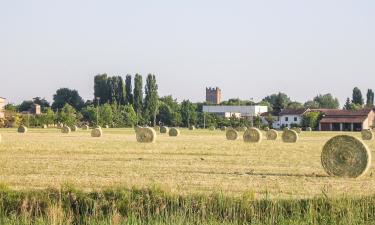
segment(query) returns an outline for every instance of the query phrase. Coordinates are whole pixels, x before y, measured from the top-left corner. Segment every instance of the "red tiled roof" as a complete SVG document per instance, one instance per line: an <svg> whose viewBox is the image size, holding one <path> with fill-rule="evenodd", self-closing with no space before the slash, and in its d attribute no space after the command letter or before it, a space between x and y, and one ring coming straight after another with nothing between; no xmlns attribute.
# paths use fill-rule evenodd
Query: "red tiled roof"
<svg viewBox="0 0 375 225"><path fill-rule="evenodd" d="M319 122L322 123L363 123L367 118L367 116L362 116L358 117L332 117L324 118Z"/></svg>
<svg viewBox="0 0 375 225"><path fill-rule="evenodd" d="M322 113L327 117L332 116L368 116L368 114L374 109L366 108L368 109L363 109L355 111L346 110L334 109L314 109L310 111L318 111Z"/></svg>
<svg viewBox="0 0 375 225"><path fill-rule="evenodd" d="M280 113L280 115L301 115L305 113L308 109L302 108L300 109L283 109Z"/></svg>

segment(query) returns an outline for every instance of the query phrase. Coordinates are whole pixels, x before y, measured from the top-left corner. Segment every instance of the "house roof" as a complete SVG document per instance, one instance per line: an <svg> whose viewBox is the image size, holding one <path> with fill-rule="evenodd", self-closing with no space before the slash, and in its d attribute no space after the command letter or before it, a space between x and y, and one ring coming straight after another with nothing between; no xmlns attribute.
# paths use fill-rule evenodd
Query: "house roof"
<svg viewBox="0 0 375 225"><path fill-rule="evenodd" d="M284 115L301 115L308 111L308 109L302 108L300 109L283 109L280 113L279 115L281 116Z"/></svg>
<svg viewBox="0 0 375 225"><path fill-rule="evenodd" d="M322 123L363 123L367 118L367 116L360 116L356 117L332 117L324 118L319 122Z"/></svg>
<svg viewBox="0 0 375 225"><path fill-rule="evenodd" d="M322 112L325 116L326 117L349 116L349 117L364 116L368 116L369 114L373 109L369 108L365 109L363 109L355 111L348 110L332 109L315 109L311 111L317 111Z"/></svg>

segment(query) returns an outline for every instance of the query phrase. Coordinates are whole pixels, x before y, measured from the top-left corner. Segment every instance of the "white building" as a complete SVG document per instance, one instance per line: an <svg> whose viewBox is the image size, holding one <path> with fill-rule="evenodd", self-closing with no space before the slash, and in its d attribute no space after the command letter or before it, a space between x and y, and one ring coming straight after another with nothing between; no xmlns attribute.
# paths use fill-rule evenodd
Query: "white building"
<svg viewBox="0 0 375 225"><path fill-rule="evenodd" d="M5 101L7 99L0 97L0 119L5 117L4 113Z"/></svg>
<svg viewBox="0 0 375 225"><path fill-rule="evenodd" d="M279 115L272 115L273 119L272 127L276 129L279 129L283 127L291 127L294 125L301 126L302 124L303 115L309 111L311 111L308 109L285 109L281 111ZM263 113L262 115L262 119L263 123L268 124L267 119L270 115L269 113Z"/></svg>
<svg viewBox="0 0 375 225"><path fill-rule="evenodd" d="M203 106L203 112L216 114L222 116L226 118L229 118L233 116L237 118L247 118L249 119L255 116L258 116L268 111L268 107L266 106L261 106L257 105L251 106L228 106L215 105L211 106Z"/></svg>

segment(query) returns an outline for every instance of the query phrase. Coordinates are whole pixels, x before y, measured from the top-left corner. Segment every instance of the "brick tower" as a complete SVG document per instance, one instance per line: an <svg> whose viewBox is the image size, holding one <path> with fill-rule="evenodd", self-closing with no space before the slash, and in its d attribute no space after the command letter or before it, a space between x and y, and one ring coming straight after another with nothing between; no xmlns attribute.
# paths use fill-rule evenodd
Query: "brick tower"
<svg viewBox="0 0 375 225"><path fill-rule="evenodd" d="M207 103L216 104L216 105L220 104L221 100L221 89L217 87L215 88L213 88L209 87L211 88L206 88L206 101Z"/></svg>

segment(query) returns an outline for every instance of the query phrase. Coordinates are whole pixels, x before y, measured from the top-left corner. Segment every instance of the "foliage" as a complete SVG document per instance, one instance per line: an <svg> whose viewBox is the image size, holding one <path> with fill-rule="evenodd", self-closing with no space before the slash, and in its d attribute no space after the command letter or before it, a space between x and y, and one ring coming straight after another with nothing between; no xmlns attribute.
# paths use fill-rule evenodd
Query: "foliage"
<svg viewBox="0 0 375 225"><path fill-rule="evenodd" d="M29 111L32 105L33 105L33 101L24 101L17 107L19 112L24 112Z"/></svg>
<svg viewBox="0 0 375 225"><path fill-rule="evenodd" d="M364 103L364 102L361 91L358 87L355 87L353 90L352 99L352 103L356 105L360 105L362 107Z"/></svg>
<svg viewBox="0 0 375 225"><path fill-rule="evenodd" d="M132 83L132 79L131 75L126 75L125 83L126 91L125 90L126 95L125 100L125 104L128 104L133 105L134 100L133 97Z"/></svg>
<svg viewBox="0 0 375 225"><path fill-rule="evenodd" d="M186 127L190 127L191 125L195 125L197 122L197 114L196 105L187 100L184 100L181 104L181 110L182 125Z"/></svg>
<svg viewBox="0 0 375 225"><path fill-rule="evenodd" d="M148 122L152 121L154 127L156 124L156 118L158 107L158 87L156 81L155 75L149 74L146 79L145 92L144 107L143 114L143 118Z"/></svg>
<svg viewBox="0 0 375 225"><path fill-rule="evenodd" d="M272 108L273 108L273 112L277 114L281 112L281 110L285 108L291 101L289 97L285 94L280 92L277 94L273 94L264 98L262 101L265 102L269 102Z"/></svg>
<svg viewBox="0 0 375 225"><path fill-rule="evenodd" d="M71 106L76 110L78 111L81 110L84 104L83 100L79 94L77 90L73 90L66 88L61 88L56 91L56 94L54 94L53 99L54 101L52 105L52 109L56 110L61 109L67 104Z"/></svg>
<svg viewBox="0 0 375 225"><path fill-rule="evenodd" d="M77 121L77 113L75 109L70 105L69 104L65 104L65 106L59 112L58 117L58 121L68 126L71 126L76 125Z"/></svg>
<svg viewBox="0 0 375 225"><path fill-rule="evenodd" d="M134 104L133 104L135 112L136 112L139 118L142 112L143 102L143 85L142 76L138 74L136 74L134 80L134 89L133 94L134 100Z"/></svg>
<svg viewBox="0 0 375 225"><path fill-rule="evenodd" d="M316 112L312 111L313 112L308 112L303 115L302 122L302 127L306 127L305 128L309 127L313 129L313 130L317 129L319 124L319 120L320 120L322 115L321 114L320 112Z"/></svg>
<svg viewBox="0 0 375 225"><path fill-rule="evenodd" d="M367 107L372 108L370 107L374 107L374 93L372 89L368 89L367 93L366 106Z"/></svg>
<svg viewBox="0 0 375 225"><path fill-rule="evenodd" d="M304 108L304 105L302 103L294 101L295 102L292 102L288 103L287 107L285 108L292 109L299 109Z"/></svg>
<svg viewBox="0 0 375 225"><path fill-rule="evenodd" d="M98 74L100 75L96 75L94 79L94 90L95 104L98 98L100 98L100 104L108 103L110 94L109 92L109 88L107 82L108 77L107 74Z"/></svg>

